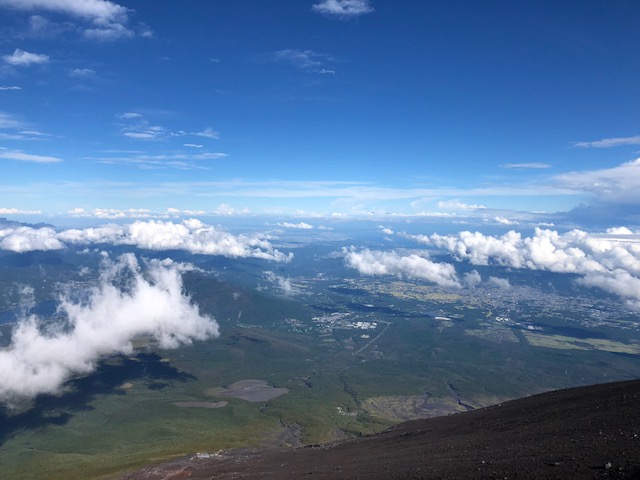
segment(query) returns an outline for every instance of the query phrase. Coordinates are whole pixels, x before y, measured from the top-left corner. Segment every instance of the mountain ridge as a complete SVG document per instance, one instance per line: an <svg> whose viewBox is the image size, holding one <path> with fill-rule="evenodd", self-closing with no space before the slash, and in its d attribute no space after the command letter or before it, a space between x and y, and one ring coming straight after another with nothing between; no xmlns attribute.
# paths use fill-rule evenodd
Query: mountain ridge
<svg viewBox="0 0 640 480"><path fill-rule="evenodd" d="M640 478L640 379L559 390L531 396L472 411L446 416L405 422L377 434L321 445L310 445L302 447L254 450L238 450L180 459L164 465L148 467L119 477L124 480L191 478L195 480L240 478L247 479L305 478L322 479L423 479L460 478L495 479Z"/></svg>

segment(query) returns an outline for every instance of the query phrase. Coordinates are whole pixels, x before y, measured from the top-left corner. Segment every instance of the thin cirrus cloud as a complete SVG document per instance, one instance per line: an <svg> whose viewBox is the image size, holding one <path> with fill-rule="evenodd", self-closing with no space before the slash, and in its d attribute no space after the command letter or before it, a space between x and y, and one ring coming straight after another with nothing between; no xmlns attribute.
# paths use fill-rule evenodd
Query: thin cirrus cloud
<svg viewBox="0 0 640 480"><path fill-rule="evenodd" d="M75 78L87 79L95 77L96 71L92 69L86 68L77 68L70 71L69 72L69 76Z"/></svg>
<svg viewBox="0 0 640 480"><path fill-rule="evenodd" d="M23 162L38 163L44 164L45 163L58 163L64 161L60 158L51 156L47 156L24 153L25 152L6 150L0 150L0 159L14 160Z"/></svg>
<svg viewBox="0 0 640 480"><path fill-rule="evenodd" d="M27 210L12 208L0 208L0 215L40 215L42 212L38 210Z"/></svg>
<svg viewBox="0 0 640 480"><path fill-rule="evenodd" d="M22 87L13 85L14 86L0 86L0 91L11 91L22 90Z"/></svg>
<svg viewBox="0 0 640 480"><path fill-rule="evenodd" d="M0 400L11 403L42 394L57 394L73 375L89 373L94 370L99 359L116 354L130 354L134 351L133 340L141 336L148 336L164 349L173 349L192 342L218 336L218 325L214 318L200 313L199 309L183 291L182 272L192 269L191 265L154 259L141 264L133 254L123 254L116 262L106 258L102 266L97 284L88 289L85 301L79 301L67 293L60 294L58 311L70 327L58 328L48 325L37 315L23 315L13 330L9 347L0 351Z"/></svg>
<svg viewBox="0 0 640 480"><path fill-rule="evenodd" d="M357 17L361 15L373 12L374 10L370 5L368 0L323 0L312 5L312 10L318 13L332 17L341 18L350 18Z"/></svg>
<svg viewBox="0 0 640 480"><path fill-rule="evenodd" d="M551 165L546 163L534 162L528 163L509 163L501 165L502 168L513 169L546 169L551 167Z"/></svg>
<svg viewBox="0 0 640 480"><path fill-rule="evenodd" d="M25 124L20 120L19 120L14 116L6 112L0 111L0 129L20 129L25 127Z"/></svg>
<svg viewBox="0 0 640 480"><path fill-rule="evenodd" d="M605 169L567 173L556 175L553 180L562 186L594 194L599 200L629 203L640 203L640 158L613 167Z"/></svg>
<svg viewBox="0 0 640 480"><path fill-rule="evenodd" d="M315 52L311 50L283 49L273 53L273 60L277 62L285 63L297 68L311 72L326 74L335 74L335 70L331 69L325 68L326 63L333 61L333 57L328 54Z"/></svg>
<svg viewBox="0 0 640 480"><path fill-rule="evenodd" d="M228 157L228 154L217 152L203 152L205 153L190 154L154 155L140 154L124 157L88 157L87 159L107 164L114 164L127 165L143 169L165 169L169 168L182 170L203 169L209 168L196 162L216 160Z"/></svg>
<svg viewBox="0 0 640 480"><path fill-rule="evenodd" d="M48 55L42 54L33 53L29 52L16 48L12 54L3 56L3 59L7 64L18 67L27 67L33 65L48 63L50 59Z"/></svg>
<svg viewBox="0 0 640 480"><path fill-rule="evenodd" d="M572 144L576 147L585 148L608 148L621 146L636 145L640 145L640 135L635 136L625 137L611 138L607 138L595 141L585 141L575 142Z"/></svg>
<svg viewBox="0 0 640 480"><path fill-rule="evenodd" d="M154 251L173 250L183 250L194 254L217 255L235 258L256 258L285 263L293 258L292 254L287 255L274 248L266 237L258 235L234 235L205 224L195 219L188 219L178 223L151 220L122 225L109 224L99 227L80 229L72 229L59 232L50 227L36 228L25 226L0 229L0 249L21 253L38 250L42 251L63 249L70 245L84 245L99 244L126 245Z"/></svg>
<svg viewBox="0 0 640 480"><path fill-rule="evenodd" d="M124 112L116 117L123 122L120 125L122 135L128 138L136 140L156 141L176 137L182 137L190 135L216 140L220 138L220 133L211 127L207 127L200 131L190 132L181 130L177 131L173 131L168 129L163 126L151 124L142 114L135 112Z"/></svg>

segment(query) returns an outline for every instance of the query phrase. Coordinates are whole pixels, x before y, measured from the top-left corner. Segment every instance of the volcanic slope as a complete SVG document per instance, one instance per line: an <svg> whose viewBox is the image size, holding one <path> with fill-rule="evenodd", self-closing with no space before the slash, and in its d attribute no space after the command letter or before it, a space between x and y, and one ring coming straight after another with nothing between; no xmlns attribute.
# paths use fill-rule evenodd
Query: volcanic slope
<svg viewBox="0 0 640 480"><path fill-rule="evenodd" d="M167 465L151 467L123 476L122 480L187 478L194 479L299 479L439 479L444 478L507 479L583 479L598 478L633 479L640 478L640 381L634 380L555 391L507 402L487 408L443 417L405 422L379 434L323 445L313 445L294 449L242 450L200 455L179 460Z"/></svg>

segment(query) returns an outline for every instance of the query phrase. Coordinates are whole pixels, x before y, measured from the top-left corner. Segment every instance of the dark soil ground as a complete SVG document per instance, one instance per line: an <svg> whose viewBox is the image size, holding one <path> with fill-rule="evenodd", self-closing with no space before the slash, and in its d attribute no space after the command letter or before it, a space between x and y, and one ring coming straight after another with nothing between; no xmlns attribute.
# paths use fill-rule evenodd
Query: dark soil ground
<svg viewBox="0 0 640 480"><path fill-rule="evenodd" d="M170 464L146 468L123 476L121 480L224 479L430 479L640 479L640 381L628 381L562 390L529 397L478 410L442 417L406 422L380 434L328 444L285 449L230 451L208 459L195 458L178 460Z"/></svg>

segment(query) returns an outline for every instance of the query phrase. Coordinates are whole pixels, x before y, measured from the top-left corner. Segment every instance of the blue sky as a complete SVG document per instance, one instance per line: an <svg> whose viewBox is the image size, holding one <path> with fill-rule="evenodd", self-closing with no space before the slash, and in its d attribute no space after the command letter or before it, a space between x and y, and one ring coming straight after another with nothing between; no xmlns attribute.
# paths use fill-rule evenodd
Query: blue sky
<svg viewBox="0 0 640 480"><path fill-rule="evenodd" d="M36 215L135 216L141 212L199 214L247 214L434 217L487 216L508 221L536 217L586 223L597 218L617 224L640 225L640 145L638 75L640 71L639 4L634 1L452 1L312 0L208 1L0 0L0 215L22 218Z"/></svg>

